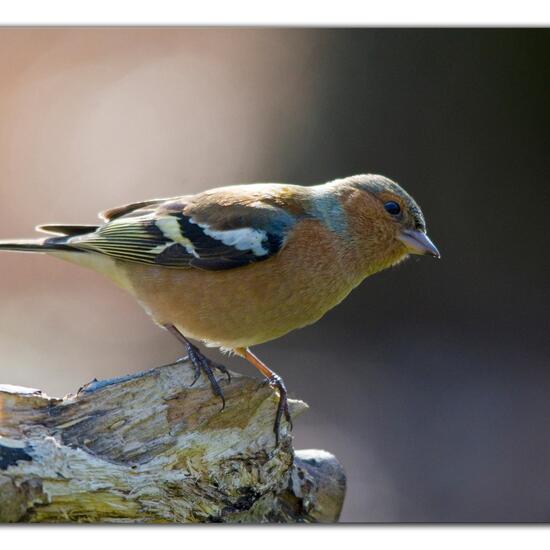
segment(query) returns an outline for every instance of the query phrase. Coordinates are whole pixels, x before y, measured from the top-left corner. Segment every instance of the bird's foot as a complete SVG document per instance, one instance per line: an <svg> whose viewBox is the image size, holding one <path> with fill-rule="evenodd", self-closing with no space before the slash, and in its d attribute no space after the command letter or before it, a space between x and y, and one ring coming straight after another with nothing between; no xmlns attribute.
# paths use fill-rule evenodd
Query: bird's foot
<svg viewBox="0 0 550 550"><path fill-rule="evenodd" d="M218 370L226 375L228 382L231 382L231 375L225 366L215 362L206 357L196 346L189 342L186 342L186 344L188 355L185 359L189 359L195 371L195 376L191 384L192 387L197 381L203 372L209 379L213 393L221 399L222 403L221 411L225 408L225 399L224 394L214 374L214 370Z"/></svg>
<svg viewBox="0 0 550 550"><path fill-rule="evenodd" d="M286 387L282 378L274 372L270 377L266 379L265 383L278 389L279 397L274 426L274 430L276 441L276 448L279 444L280 434L280 425L283 414L289 425L290 430L294 429L290 413L289 412Z"/></svg>

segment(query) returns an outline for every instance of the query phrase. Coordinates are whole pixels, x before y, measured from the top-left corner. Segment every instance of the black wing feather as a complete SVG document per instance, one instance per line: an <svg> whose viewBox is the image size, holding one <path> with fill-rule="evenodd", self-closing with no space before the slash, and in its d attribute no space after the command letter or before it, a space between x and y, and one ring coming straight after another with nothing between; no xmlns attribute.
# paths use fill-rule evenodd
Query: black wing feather
<svg viewBox="0 0 550 550"><path fill-rule="evenodd" d="M228 216L228 226L232 229L253 229L263 232L262 248L266 252L259 255L250 249L240 249L206 233L207 224L200 225L192 221L192 216L182 213L185 205L180 202L176 211L172 199L169 210L161 204L154 211L150 208L152 201L139 203L145 205L144 209L111 211L112 221L98 228L95 232L68 239L68 243L75 248L97 252L125 261L159 265L174 268L188 268L193 267L208 270L219 270L232 269L268 259L278 252L284 244L284 239L291 224L287 214L281 215L272 208L255 219L247 219L240 214L238 220ZM163 231L163 224L169 223L170 231ZM258 220L262 222L258 228ZM218 227L216 231L224 231Z"/></svg>

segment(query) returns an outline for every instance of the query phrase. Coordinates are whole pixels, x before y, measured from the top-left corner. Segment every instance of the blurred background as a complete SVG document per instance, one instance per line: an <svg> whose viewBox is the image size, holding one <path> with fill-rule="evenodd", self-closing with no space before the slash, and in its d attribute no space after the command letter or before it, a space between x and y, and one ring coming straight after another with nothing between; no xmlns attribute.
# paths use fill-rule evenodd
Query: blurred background
<svg viewBox="0 0 550 550"><path fill-rule="evenodd" d="M550 521L550 378L548 216L550 164L550 34L548 30L490 29L370 29L0 28L0 237L29 237L38 222L95 223L97 211L135 200L197 192L216 185L262 181L314 184L357 173L382 173L400 182L422 205L431 237L442 251L442 261L419 257L367 280L319 323L254 349L285 380L292 396L305 400L312 408L295 422L295 447L328 449L343 462L348 478L348 493L341 520L352 522L493 522ZM41 388L51 395L71 393L86 381L148 369L182 355L177 342L154 326L135 301L98 275L41 255L0 255L0 382ZM225 364L251 375L254 369L232 358Z"/></svg>

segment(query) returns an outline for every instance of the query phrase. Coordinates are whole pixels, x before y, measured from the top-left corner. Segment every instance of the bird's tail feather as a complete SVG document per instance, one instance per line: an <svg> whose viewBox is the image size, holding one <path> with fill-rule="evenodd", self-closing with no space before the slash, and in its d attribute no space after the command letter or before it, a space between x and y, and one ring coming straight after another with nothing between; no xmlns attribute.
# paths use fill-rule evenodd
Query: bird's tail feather
<svg viewBox="0 0 550 550"><path fill-rule="evenodd" d="M98 229L98 225L84 225L52 224L48 224L44 225L40 225L36 227L36 230L45 233L61 236L65 236L70 237L82 235L94 232Z"/></svg>
<svg viewBox="0 0 550 550"><path fill-rule="evenodd" d="M24 252L40 252L44 253L49 251L60 250L76 252L80 252L79 250L72 247L64 242L67 239L63 237L61 238L33 239L21 240L0 240L0 250Z"/></svg>
<svg viewBox="0 0 550 550"><path fill-rule="evenodd" d="M54 237L35 239L0 240L0 250L26 252L37 252L60 251L82 252L82 251L71 246L68 242L69 238L93 232L97 230L98 226L86 225L73 225L49 224L36 227L37 231L58 235Z"/></svg>

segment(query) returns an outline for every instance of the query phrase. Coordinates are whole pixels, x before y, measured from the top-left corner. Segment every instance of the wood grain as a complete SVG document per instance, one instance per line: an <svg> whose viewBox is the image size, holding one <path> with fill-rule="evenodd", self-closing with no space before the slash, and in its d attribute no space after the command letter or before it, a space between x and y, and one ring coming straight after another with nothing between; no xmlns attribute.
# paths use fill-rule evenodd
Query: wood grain
<svg viewBox="0 0 550 550"><path fill-rule="evenodd" d="M282 425L281 445L275 449L272 429L277 399L275 391L260 380L232 373L232 382L221 381L228 405L220 413L220 401L212 394L209 382L202 377L191 387L193 372L188 364L181 362L137 374L100 382L94 381L63 399L49 397L38 390L0 385L0 522L90 522L155 523L239 522L254 523L277 522L333 522L338 520L345 495L345 476L342 468L333 456L323 451L294 451L287 424ZM292 399L289 404L294 419L308 408L306 403Z"/></svg>

